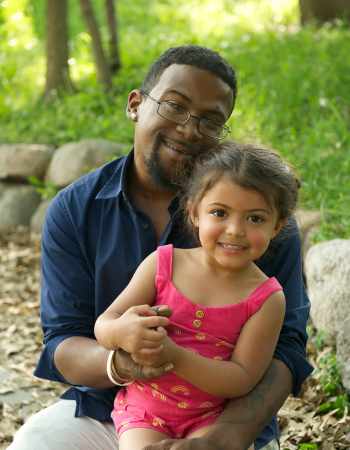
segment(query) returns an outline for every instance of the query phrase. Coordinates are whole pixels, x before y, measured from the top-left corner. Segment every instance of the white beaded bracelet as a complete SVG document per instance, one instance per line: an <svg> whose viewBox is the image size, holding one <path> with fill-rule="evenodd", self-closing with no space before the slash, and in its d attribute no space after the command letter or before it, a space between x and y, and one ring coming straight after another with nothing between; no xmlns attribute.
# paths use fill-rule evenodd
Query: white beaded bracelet
<svg viewBox="0 0 350 450"><path fill-rule="evenodd" d="M119 376L114 365L114 356L117 350L111 350L109 353L107 361L106 369L107 375L109 379L114 385L121 386L125 386L129 385L134 381L129 381L125 380ZM117 376L119 380L117 382L116 376Z"/></svg>

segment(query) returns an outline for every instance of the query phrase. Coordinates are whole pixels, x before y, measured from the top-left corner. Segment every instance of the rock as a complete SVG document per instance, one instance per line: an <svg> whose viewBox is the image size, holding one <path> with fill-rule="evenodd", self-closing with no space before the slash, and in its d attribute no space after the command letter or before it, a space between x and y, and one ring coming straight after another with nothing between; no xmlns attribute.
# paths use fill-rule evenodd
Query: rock
<svg viewBox="0 0 350 450"><path fill-rule="evenodd" d="M51 201L52 200L43 200L38 207L33 215L31 219L30 224L31 231L32 231L36 233L40 233L42 229L42 225L43 225L47 209Z"/></svg>
<svg viewBox="0 0 350 450"><path fill-rule="evenodd" d="M68 143L57 149L52 159L47 173L46 180L59 187L63 187L69 184L87 172L107 162L116 156L120 156L126 147L123 145L100 139L101 140L85 140L75 143Z"/></svg>
<svg viewBox="0 0 350 450"><path fill-rule="evenodd" d="M34 176L38 178L43 178L48 167L54 151L54 147L46 145L32 144L0 144L0 179L13 179L26 181L29 176Z"/></svg>
<svg viewBox="0 0 350 450"><path fill-rule="evenodd" d="M310 248L306 255L305 262L305 272L307 281L308 291L311 303L311 317L316 329L324 331L331 342L336 342L337 352L337 360L340 366L343 382L346 387L350 389L350 271L350 240L342 239L338 239L317 244Z"/></svg>
<svg viewBox="0 0 350 450"><path fill-rule="evenodd" d="M20 185L0 184L0 231L5 231L14 226L23 225L28 226L31 218L33 214L40 202L40 196L36 191L34 187L27 185Z"/></svg>
<svg viewBox="0 0 350 450"><path fill-rule="evenodd" d="M344 321L344 323L337 334L336 345L337 352L336 353L343 384L346 389L350 392L350 317L347 317Z"/></svg>

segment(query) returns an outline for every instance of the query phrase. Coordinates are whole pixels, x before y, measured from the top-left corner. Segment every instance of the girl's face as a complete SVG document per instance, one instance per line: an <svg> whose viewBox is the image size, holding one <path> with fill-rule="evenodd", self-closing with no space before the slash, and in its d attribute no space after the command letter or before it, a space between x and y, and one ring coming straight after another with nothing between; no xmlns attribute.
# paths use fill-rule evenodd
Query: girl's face
<svg viewBox="0 0 350 450"><path fill-rule="evenodd" d="M239 270L244 268L264 254L268 247L271 239L277 235L283 225L282 221L278 220L278 213L265 199L260 193L254 190L244 188L234 183L226 177L222 177L211 189L206 192L195 210L191 211L190 215L194 225L198 228L199 239L207 257L209 263L230 270Z"/></svg>

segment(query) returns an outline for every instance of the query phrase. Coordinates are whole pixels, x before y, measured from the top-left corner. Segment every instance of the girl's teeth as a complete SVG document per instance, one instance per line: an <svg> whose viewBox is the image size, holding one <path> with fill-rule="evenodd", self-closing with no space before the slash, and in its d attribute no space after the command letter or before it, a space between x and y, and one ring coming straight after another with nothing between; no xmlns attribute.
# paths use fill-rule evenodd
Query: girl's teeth
<svg viewBox="0 0 350 450"><path fill-rule="evenodd" d="M229 244L223 244L221 245L225 248L232 249L243 249L243 246L239 245Z"/></svg>

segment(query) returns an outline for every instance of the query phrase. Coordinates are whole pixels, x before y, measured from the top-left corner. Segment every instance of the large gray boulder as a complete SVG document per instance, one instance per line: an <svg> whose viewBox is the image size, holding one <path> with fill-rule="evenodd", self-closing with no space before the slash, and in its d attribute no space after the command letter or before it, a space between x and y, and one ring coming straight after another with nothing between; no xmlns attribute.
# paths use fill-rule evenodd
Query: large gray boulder
<svg viewBox="0 0 350 450"><path fill-rule="evenodd" d="M46 213L46 212L51 201L52 200L43 200L38 207L32 217L30 223L30 227L33 232L37 233L41 233Z"/></svg>
<svg viewBox="0 0 350 450"><path fill-rule="evenodd" d="M54 147L46 145L32 144L0 144L0 179L13 179L26 181L29 176L34 176L40 179L43 178L48 167L54 151Z"/></svg>
<svg viewBox="0 0 350 450"><path fill-rule="evenodd" d="M350 297L350 240L342 239L337 239L317 244L310 248L306 255L305 262L305 272L307 281L308 291L311 303L311 317L316 329L324 331L331 341L335 341L337 349L337 360L340 365L344 385L350 389Z"/></svg>
<svg viewBox="0 0 350 450"><path fill-rule="evenodd" d="M340 366L342 377L342 381L344 386L350 391L350 317L346 317L343 324L339 330L337 336L336 342L337 354L337 360Z"/></svg>
<svg viewBox="0 0 350 450"><path fill-rule="evenodd" d="M24 225L29 226L31 218L33 214L40 202L40 196L37 192L34 187L27 185L20 185L0 184L0 231L6 230L14 226Z"/></svg>
<svg viewBox="0 0 350 450"><path fill-rule="evenodd" d="M66 144L56 150L52 159L47 173L46 180L59 187L64 187L91 170L113 159L113 157L122 155L125 145L115 143L105 140L99 139L97 140L83 140L79 142L71 143Z"/></svg>

